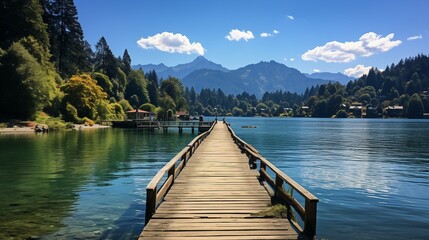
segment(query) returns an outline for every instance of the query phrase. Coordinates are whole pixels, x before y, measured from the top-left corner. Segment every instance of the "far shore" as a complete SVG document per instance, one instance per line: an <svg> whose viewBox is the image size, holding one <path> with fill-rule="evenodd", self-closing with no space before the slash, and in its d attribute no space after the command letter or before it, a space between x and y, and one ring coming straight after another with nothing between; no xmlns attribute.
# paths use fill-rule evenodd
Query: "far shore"
<svg viewBox="0 0 429 240"><path fill-rule="evenodd" d="M5 134L30 134L30 133L34 134L35 132L34 127L8 127L6 128L0 128L0 135ZM110 126L103 125L97 124L92 125L94 126L90 126L88 125L86 126L82 124L74 124L75 128L71 130L85 130L92 129L109 128Z"/></svg>

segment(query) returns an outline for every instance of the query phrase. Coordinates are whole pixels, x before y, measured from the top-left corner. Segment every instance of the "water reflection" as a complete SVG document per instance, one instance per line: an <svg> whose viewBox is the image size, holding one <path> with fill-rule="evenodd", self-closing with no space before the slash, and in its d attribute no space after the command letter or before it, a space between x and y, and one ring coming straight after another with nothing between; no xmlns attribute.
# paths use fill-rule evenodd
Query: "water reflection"
<svg viewBox="0 0 429 240"><path fill-rule="evenodd" d="M161 133L150 134L139 132L107 129L94 131L81 131L40 135L0 136L0 239L24 239L30 236L41 236L45 239L98 239L102 237L108 239L116 239L120 236L136 236L143 226L144 206L144 188L153 175L173 156L195 136L185 132L181 135L173 131L166 135Z"/></svg>

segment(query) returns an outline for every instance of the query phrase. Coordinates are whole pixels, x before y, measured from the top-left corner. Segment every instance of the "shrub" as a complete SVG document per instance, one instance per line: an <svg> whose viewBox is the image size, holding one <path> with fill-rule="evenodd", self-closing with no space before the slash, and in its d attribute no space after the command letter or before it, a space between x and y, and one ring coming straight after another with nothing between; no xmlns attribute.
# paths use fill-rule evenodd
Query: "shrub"
<svg viewBox="0 0 429 240"><path fill-rule="evenodd" d="M85 126L93 126L94 125L94 121L86 117L84 117L83 120Z"/></svg>
<svg viewBox="0 0 429 240"><path fill-rule="evenodd" d="M347 112L344 110L340 110L336 113L335 118L347 118Z"/></svg>

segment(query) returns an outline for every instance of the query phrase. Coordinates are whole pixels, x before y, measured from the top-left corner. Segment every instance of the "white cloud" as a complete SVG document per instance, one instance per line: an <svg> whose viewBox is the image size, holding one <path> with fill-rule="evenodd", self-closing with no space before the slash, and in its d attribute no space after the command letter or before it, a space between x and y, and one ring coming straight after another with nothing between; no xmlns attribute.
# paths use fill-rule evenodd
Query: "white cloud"
<svg viewBox="0 0 429 240"><path fill-rule="evenodd" d="M326 43L324 46L319 46L313 49L309 50L302 55L302 59L308 61L314 61L321 60L327 62L349 62L354 60L358 57L368 57L376 53L381 52L385 52L403 43L399 40L393 40L394 34L392 33L384 37L373 32L368 32L361 36L358 41L350 42L342 42L334 41Z"/></svg>
<svg viewBox="0 0 429 240"><path fill-rule="evenodd" d="M422 35L418 35L414 36L411 36L407 38L408 41L417 40L419 40L423 38Z"/></svg>
<svg viewBox="0 0 429 240"><path fill-rule="evenodd" d="M265 33L261 33L260 36L264 38L274 36L272 34L264 32Z"/></svg>
<svg viewBox="0 0 429 240"><path fill-rule="evenodd" d="M294 17L290 15L286 16L291 20L294 20Z"/></svg>
<svg viewBox="0 0 429 240"><path fill-rule="evenodd" d="M273 36L278 34L281 33L277 30L273 30L272 33L273 31L272 35L271 33L264 32L260 34L260 37L266 38L269 37L273 37Z"/></svg>
<svg viewBox="0 0 429 240"><path fill-rule="evenodd" d="M357 66L353 68L349 68L344 70L344 74L351 77L356 77L356 78L360 77L365 74L368 74L369 70L373 67L370 66L366 67L363 65L357 65Z"/></svg>
<svg viewBox="0 0 429 240"><path fill-rule="evenodd" d="M199 55L204 55L205 50L201 44L202 43L196 42L190 43L189 39L186 36L179 33L175 34L170 32L162 32L164 33L159 33L153 36L150 36L146 38L142 38L139 40L137 42L139 46L145 49L150 49L155 48L161 51L173 53L185 53L190 54L195 53Z"/></svg>
<svg viewBox="0 0 429 240"><path fill-rule="evenodd" d="M291 61L295 61L295 59L293 58L288 59Z"/></svg>
<svg viewBox="0 0 429 240"><path fill-rule="evenodd" d="M245 40L246 42L250 39L253 39L254 37L253 33L250 31L241 31L237 29L232 29L227 36L224 37L231 41L236 41Z"/></svg>
<svg viewBox="0 0 429 240"><path fill-rule="evenodd" d="M313 72L318 73L321 71L318 69L313 69Z"/></svg>

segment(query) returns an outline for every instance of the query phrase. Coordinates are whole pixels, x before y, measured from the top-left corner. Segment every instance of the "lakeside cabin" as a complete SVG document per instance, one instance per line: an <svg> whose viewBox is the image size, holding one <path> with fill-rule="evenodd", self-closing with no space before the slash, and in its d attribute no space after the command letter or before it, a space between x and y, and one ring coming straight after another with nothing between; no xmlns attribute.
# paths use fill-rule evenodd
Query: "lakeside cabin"
<svg viewBox="0 0 429 240"><path fill-rule="evenodd" d="M178 111L180 112L176 112L176 118L183 121L188 121L190 120L190 116L189 113L188 113L184 111Z"/></svg>
<svg viewBox="0 0 429 240"><path fill-rule="evenodd" d="M384 109L385 113L386 111L386 116L391 117L401 117L403 113L403 106L400 106L397 105L393 106L389 106L385 108Z"/></svg>
<svg viewBox="0 0 429 240"><path fill-rule="evenodd" d="M131 110L126 112L126 120L150 120L150 112L138 109L134 110Z"/></svg>

